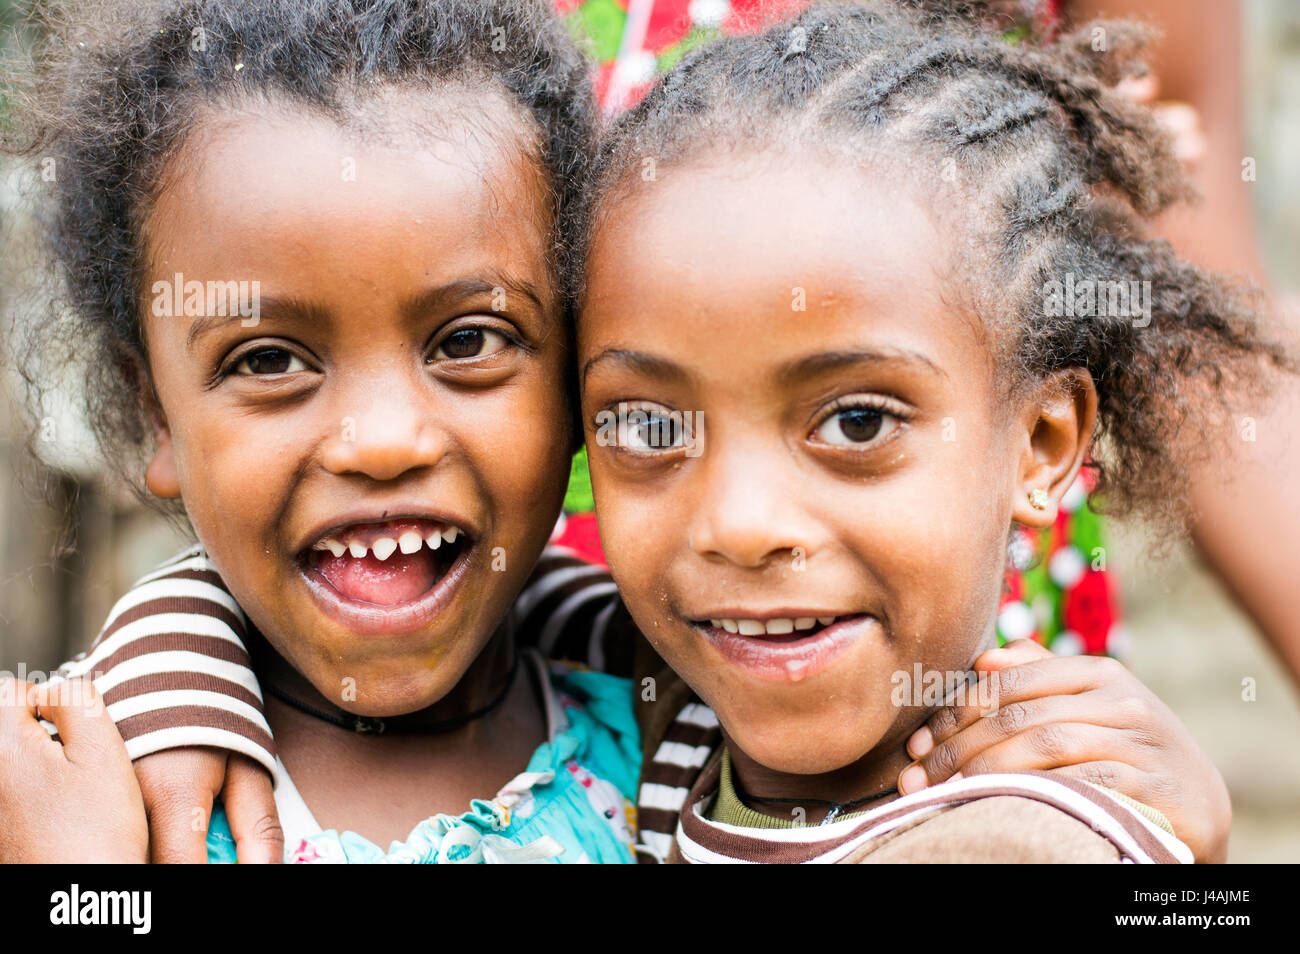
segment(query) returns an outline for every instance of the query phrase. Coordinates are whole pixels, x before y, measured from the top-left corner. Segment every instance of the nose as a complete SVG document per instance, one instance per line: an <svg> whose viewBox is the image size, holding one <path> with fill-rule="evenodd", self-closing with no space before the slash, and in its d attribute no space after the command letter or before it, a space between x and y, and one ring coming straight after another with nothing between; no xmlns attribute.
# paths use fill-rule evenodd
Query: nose
<svg viewBox="0 0 1300 954"><path fill-rule="evenodd" d="M699 472L705 490L691 517L690 544L694 551L707 558L752 569L808 555L816 532L799 501L798 478L785 448L766 453L754 447L729 449L717 440L702 456Z"/></svg>
<svg viewBox="0 0 1300 954"><path fill-rule="evenodd" d="M437 421L426 382L410 376L389 373L378 377L370 376L342 392L332 404L335 411L331 434L324 442L321 455L322 466L329 472L338 475L360 474L377 481L391 481L410 471L435 465L446 455L448 435ZM375 386L377 381L383 382L383 388Z"/></svg>

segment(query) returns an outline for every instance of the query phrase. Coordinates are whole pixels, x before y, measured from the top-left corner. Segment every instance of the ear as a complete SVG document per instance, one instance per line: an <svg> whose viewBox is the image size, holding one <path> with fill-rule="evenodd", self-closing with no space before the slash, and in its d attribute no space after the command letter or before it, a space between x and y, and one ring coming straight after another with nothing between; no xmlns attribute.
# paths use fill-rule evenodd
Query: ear
<svg viewBox="0 0 1300 954"><path fill-rule="evenodd" d="M1069 369L1048 377L1025 405L1023 421L1025 439L1013 501L1012 516L1015 521L1031 528L1044 528L1052 525L1056 519L1061 498L1073 483L1090 447L1097 416L1097 393L1091 374L1084 369Z"/></svg>
<svg viewBox="0 0 1300 954"><path fill-rule="evenodd" d="M147 489L156 496L165 499L179 499L181 494L173 444L168 424L156 397L150 388L149 393L145 398L146 413L151 423L155 437L156 449L145 473L145 481Z"/></svg>

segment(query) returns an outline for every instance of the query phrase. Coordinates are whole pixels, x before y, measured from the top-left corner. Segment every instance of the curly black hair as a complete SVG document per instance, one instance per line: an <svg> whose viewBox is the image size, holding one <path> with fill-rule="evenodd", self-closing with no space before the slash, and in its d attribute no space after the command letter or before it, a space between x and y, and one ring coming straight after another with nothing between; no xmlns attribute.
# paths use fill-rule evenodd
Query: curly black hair
<svg viewBox="0 0 1300 954"><path fill-rule="evenodd" d="M1048 43L1010 40L988 24L992 4L962 4L945 13L943 3L882 2L817 5L758 34L717 39L690 52L603 139L584 201L583 241L588 247L622 197L644 186L639 172L652 156L660 178L697 159L810 147L912 183L958 237L960 292L983 319L1010 393L1073 367L1090 371L1100 397L1094 461L1106 507L1182 524L1190 515L1185 470L1212 445L1201 435L1214 429L1230 399L1264 389L1265 369L1295 369L1289 351L1261 332L1251 290L1180 261L1166 243L1143 236L1141 221L1189 194L1179 163L1150 113L1111 89L1115 81L1138 72L1146 28L1128 23L1091 23ZM1086 283L1102 313L1082 320L1060 298ZM1137 317L1116 293L1149 289L1149 316Z"/></svg>
<svg viewBox="0 0 1300 954"><path fill-rule="evenodd" d="M51 365L49 346L58 342L88 360L87 416L106 459L125 468L147 442L148 369L141 331L146 248L142 229L174 159L206 106L248 101L281 101L347 122L379 91L410 88L416 92L446 84L498 90L517 106L549 188L554 220L553 262L559 288L568 273L573 214L595 145L595 107L588 61L547 0L134 0L43 0L33 11L43 28L30 65L10 73L5 92L17 109L4 133L4 152L52 163L56 172L47 230L62 292L59 305L29 328L45 358L40 370L24 364L29 391L39 391Z"/></svg>

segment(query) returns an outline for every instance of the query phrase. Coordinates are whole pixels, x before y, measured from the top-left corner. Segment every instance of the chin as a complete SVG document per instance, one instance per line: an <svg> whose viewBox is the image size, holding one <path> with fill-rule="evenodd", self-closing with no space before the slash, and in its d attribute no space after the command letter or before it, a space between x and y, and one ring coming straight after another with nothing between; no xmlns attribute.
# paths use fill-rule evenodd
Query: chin
<svg viewBox="0 0 1300 954"><path fill-rule="evenodd" d="M357 715L377 717L391 717L416 712L433 706L447 695L458 684L461 671L447 676L435 671L428 671L420 662L411 662L405 672L398 674L369 674L356 677L357 688L355 700L344 699L339 703L342 708Z"/></svg>
<svg viewBox="0 0 1300 954"><path fill-rule="evenodd" d="M452 690L473 660L473 656L463 660L449 647L435 645L423 646L401 653L385 653L381 659L372 653L362 657L355 653L355 642L351 646L345 641L340 645L320 648L302 661L287 659L327 699L352 714L376 717L389 717L415 712L435 704Z"/></svg>
<svg viewBox="0 0 1300 954"><path fill-rule="evenodd" d="M769 769L791 775L816 775L832 773L859 761L878 744L889 728L888 724L877 725L861 721L849 721L842 718L818 719L783 719L777 717L764 720L732 723L742 727L737 731L728 733L733 742L749 757Z"/></svg>

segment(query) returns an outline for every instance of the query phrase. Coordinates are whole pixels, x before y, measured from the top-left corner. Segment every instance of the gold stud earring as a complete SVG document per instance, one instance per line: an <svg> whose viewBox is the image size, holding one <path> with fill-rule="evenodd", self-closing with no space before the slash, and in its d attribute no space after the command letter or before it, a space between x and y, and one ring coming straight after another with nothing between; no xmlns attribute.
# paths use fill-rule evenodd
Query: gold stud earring
<svg viewBox="0 0 1300 954"><path fill-rule="evenodd" d="M1048 495L1045 489L1039 488L1035 488L1028 493L1029 502L1032 507L1037 510L1046 510L1048 502Z"/></svg>

